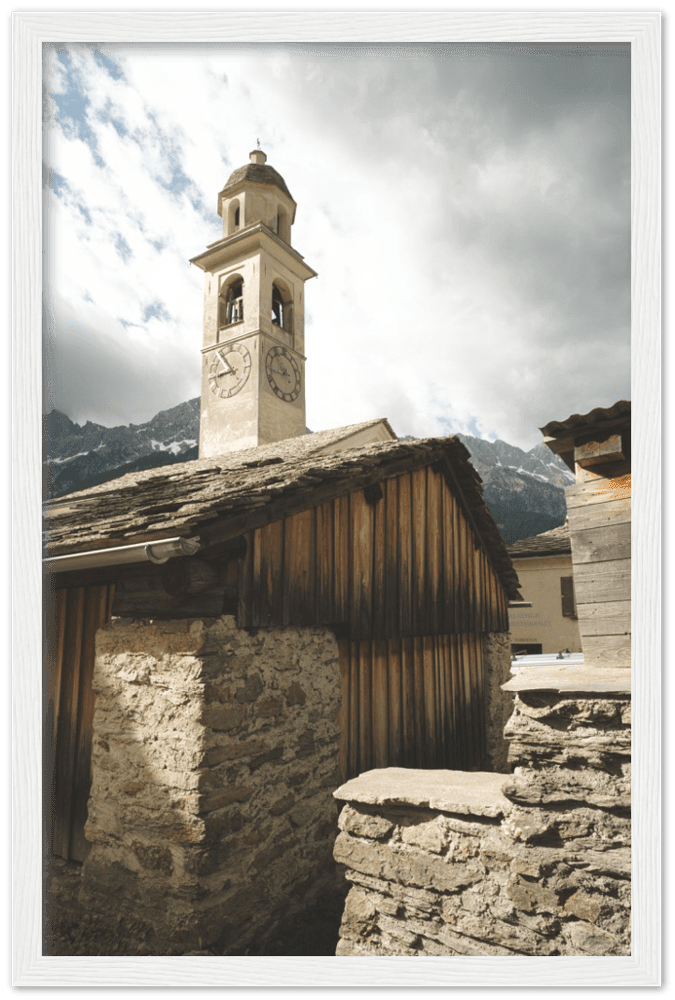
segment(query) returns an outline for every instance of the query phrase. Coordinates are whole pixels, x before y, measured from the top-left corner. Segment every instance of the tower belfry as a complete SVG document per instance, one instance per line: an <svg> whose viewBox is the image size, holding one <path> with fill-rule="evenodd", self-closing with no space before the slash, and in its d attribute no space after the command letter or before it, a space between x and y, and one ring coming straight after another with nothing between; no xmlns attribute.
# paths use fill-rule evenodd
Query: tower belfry
<svg viewBox="0 0 675 1000"><path fill-rule="evenodd" d="M223 221L223 237L190 261L205 271L204 324L202 355L201 409L199 454L202 458L305 434L304 282L316 274L291 245L291 230L297 206L280 174L266 163L266 154L259 148L250 153L250 162L232 173L218 197L218 213Z"/></svg>

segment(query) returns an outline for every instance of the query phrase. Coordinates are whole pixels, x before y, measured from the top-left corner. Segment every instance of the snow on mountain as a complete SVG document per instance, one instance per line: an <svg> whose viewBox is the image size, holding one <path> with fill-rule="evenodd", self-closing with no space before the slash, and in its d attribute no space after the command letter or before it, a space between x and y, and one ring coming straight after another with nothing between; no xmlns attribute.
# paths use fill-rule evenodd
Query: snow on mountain
<svg viewBox="0 0 675 1000"><path fill-rule="evenodd" d="M200 402L197 398L159 413L146 423L108 428L88 421L84 426L73 423L64 413L54 410L44 418L45 483L48 495L55 497L113 479L126 473L197 458L198 448ZM491 441L458 434L469 451L472 463L483 480L485 498L505 540L509 542L544 531L563 523L566 515L564 487L574 481L573 475L560 459L551 453L543 442L527 452L502 440Z"/></svg>
<svg viewBox="0 0 675 1000"><path fill-rule="evenodd" d="M550 529L563 523L566 516L564 488L574 482L574 476L562 460L551 452L543 442L527 452L499 439L493 442L460 434L458 436L469 450L472 463L483 480L484 496L505 540L509 543Z"/></svg>
<svg viewBox="0 0 675 1000"><path fill-rule="evenodd" d="M159 413L149 421L139 425L123 425L111 428L89 422L82 426L76 424L60 411L54 410L44 418L44 444L45 478L49 495L58 496L102 482L136 469L149 468L197 457L200 405L198 398Z"/></svg>

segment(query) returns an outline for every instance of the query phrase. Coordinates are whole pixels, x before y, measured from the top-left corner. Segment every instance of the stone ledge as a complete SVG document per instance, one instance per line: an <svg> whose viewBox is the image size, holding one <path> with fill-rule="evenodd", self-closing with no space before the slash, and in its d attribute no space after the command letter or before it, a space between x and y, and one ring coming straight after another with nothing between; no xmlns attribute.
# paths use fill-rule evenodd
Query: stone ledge
<svg viewBox="0 0 675 1000"><path fill-rule="evenodd" d="M368 771L348 781L333 793L337 800L374 805L405 805L428 808L458 815L472 815L498 819L510 810L510 804L501 790L507 776L498 773L396 768L387 768Z"/></svg>
<svg viewBox="0 0 675 1000"><path fill-rule="evenodd" d="M631 668L599 668L576 666L544 667L528 666L502 686L503 691L551 691L561 693L605 694L609 693L624 694L631 694Z"/></svg>

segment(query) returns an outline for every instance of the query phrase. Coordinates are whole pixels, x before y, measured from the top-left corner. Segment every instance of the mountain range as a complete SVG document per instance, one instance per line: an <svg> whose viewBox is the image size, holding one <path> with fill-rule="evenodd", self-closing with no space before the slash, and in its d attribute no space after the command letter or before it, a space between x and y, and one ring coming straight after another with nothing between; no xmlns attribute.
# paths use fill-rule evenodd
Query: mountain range
<svg viewBox="0 0 675 1000"><path fill-rule="evenodd" d="M56 497L116 478L127 473L197 458L200 403L196 398L158 414L146 423L108 427L90 422L80 426L58 410L53 410L44 417L44 472L46 497ZM566 515L564 488L575 480L567 466L542 443L527 452L502 440L491 441L458 434L470 453L472 463L483 480L485 499L507 543L536 534L563 523Z"/></svg>

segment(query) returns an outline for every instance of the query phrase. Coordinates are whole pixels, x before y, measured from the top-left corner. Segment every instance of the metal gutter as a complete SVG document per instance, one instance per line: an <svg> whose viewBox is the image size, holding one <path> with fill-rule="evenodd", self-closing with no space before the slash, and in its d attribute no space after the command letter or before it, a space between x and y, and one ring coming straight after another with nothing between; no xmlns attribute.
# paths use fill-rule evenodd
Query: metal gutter
<svg viewBox="0 0 675 1000"><path fill-rule="evenodd" d="M168 539L72 554L43 559L43 571L50 573L69 572L77 570L86 570L99 567L144 562L150 562L154 564L162 564L175 557L194 555L201 546L199 538L174 537Z"/></svg>

